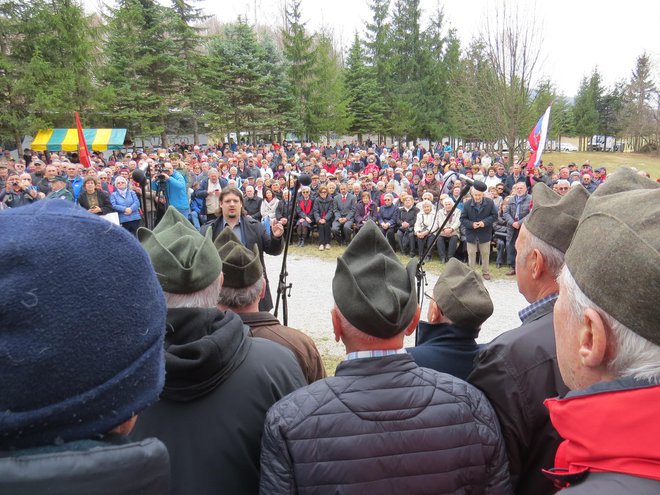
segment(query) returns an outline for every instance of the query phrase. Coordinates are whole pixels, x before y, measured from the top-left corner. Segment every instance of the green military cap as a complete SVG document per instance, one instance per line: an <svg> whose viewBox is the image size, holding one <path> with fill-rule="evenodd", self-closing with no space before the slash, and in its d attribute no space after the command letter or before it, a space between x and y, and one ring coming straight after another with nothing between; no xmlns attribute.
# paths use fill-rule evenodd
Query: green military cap
<svg viewBox="0 0 660 495"><path fill-rule="evenodd" d="M565 256L565 263L576 283L588 298L623 325L656 345L660 345L660 328L657 322L657 306L660 296L660 185L626 168L618 170L596 189L587 203L572 243Z"/></svg>
<svg viewBox="0 0 660 495"><path fill-rule="evenodd" d="M139 240L149 255L159 281L164 291L179 294L190 294L206 288L219 277L222 269L222 262L211 238L211 229L203 237L184 216L174 207L170 206L158 225L151 231L145 228L138 229L137 235Z"/></svg>
<svg viewBox="0 0 660 495"><path fill-rule="evenodd" d="M435 301L443 313L457 326L468 329L477 329L493 314L493 304L489 293L479 275L469 267L455 258L451 258L447 263L445 269L439 277L434 287L433 293Z"/></svg>
<svg viewBox="0 0 660 495"><path fill-rule="evenodd" d="M524 220L524 224L528 231L540 239L564 253L568 248L589 195L588 191L583 187L574 187L564 196L560 196L543 183L537 183L534 187L532 193L532 210Z"/></svg>
<svg viewBox="0 0 660 495"><path fill-rule="evenodd" d="M415 260L411 260L406 268L402 265L387 241L374 222L369 220L360 230L338 261L333 281L333 294L336 305L344 317L358 330L378 338L388 339L404 331L413 319L417 307L415 281Z"/></svg>
<svg viewBox="0 0 660 495"><path fill-rule="evenodd" d="M257 245L252 252L242 244L231 228L225 228L221 232L215 239L214 244L220 256L223 261L222 270L224 276L223 287L238 288L243 288L248 287L256 283L263 275L263 268L259 256Z"/></svg>

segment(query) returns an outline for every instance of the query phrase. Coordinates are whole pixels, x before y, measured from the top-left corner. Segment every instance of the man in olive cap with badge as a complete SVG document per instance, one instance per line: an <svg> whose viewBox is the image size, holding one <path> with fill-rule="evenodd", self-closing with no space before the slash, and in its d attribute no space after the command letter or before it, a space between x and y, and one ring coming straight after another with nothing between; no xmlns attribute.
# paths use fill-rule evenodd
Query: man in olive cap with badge
<svg viewBox="0 0 660 495"><path fill-rule="evenodd" d="M256 245L253 252L242 245L231 229L224 229L215 240L214 243L223 262L222 268L223 282L218 299L218 308L222 310L230 310L239 315L244 324L248 325L251 336L268 339L290 349L296 357L309 384L326 376L322 360L314 342L311 338L298 330L281 324L271 313L259 310L259 301L264 297L266 286L263 270Z"/></svg>
<svg viewBox="0 0 660 495"><path fill-rule="evenodd" d="M516 243L516 275L519 291L531 305L518 312L522 323L520 327L502 334L484 348L480 353L468 381L484 392L497 412L506 444L514 491L518 494L540 495L554 493L555 489L541 473L541 469L551 464L554 450L559 443L559 438L542 403L545 398L564 394L567 389L560 375L557 363L552 311L558 295L557 277L564 262L564 254L568 248L589 195L585 188L573 188L564 196L560 196L541 182L533 188L533 208L522 223Z"/></svg>
<svg viewBox="0 0 660 495"><path fill-rule="evenodd" d="M162 440L168 448L171 459L173 494L209 494L221 491L225 494L256 493L258 489L260 441L266 412L271 405L306 382L298 364L290 350L270 341L249 337L249 330L234 312L217 310L216 303L222 284L222 261L213 243L210 230L203 237L183 215L170 206L154 231L142 228L137 231L138 238L148 253L165 295L168 308L165 339L166 373L165 383L159 402L147 409L139 419L134 432L135 439L154 436Z"/></svg>
<svg viewBox="0 0 660 495"><path fill-rule="evenodd" d="M338 366L335 377L320 380L291 394L273 406L267 416L262 446L260 493L276 494L305 493L329 494L412 493L460 493L469 491L497 494L511 493L506 458L496 416L482 393L467 383L450 375L419 367L403 347L404 336L412 334L419 319L415 285L415 259L404 267L374 222L369 220L338 259L333 284L334 307L331 313L335 339L344 343L347 353L346 359Z"/></svg>
<svg viewBox="0 0 660 495"><path fill-rule="evenodd" d="M546 401L552 422L563 440L557 451L554 466L547 474L559 486L570 487L560 493L609 495L622 494L648 495L660 493L660 427L658 421L658 406L660 402L660 328L658 324L658 304L660 297L660 184L640 176L630 169L621 169L609 177L588 200L572 243L566 254L564 267L559 278L559 297L554 308L554 327L557 344L557 356L562 377L571 391L562 398L553 398Z"/></svg>
<svg viewBox="0 0 660 495"><path fill-rule="evenodd" d="M428 323L421 321L418 328L418 342L416 346L407 349L419 366L434 369L466 380L473 368L473 362L481 347L476 342L481 326L493 313L493 305L490 295L481 278L475 271L455 258L450 258L434 286L433 297L429 296L428 313Z"/></svg>

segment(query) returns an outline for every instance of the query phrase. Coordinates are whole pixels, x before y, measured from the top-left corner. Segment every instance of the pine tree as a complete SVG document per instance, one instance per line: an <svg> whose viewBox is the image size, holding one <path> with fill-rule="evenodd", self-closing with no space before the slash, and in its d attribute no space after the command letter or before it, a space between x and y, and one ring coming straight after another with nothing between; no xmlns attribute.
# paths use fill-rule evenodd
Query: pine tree
<svg viewBox="0 0 660 495"><path fill-rule="evenodd" d="M345 83L347 99L347 107L349 122L349 130L357 135L360 142L364 133L374 132L377 128L379 123L376 117L378 115L379 89L375 76L373 68L365 66L364 55L358 34L356 33L349 52L345 72Z"/></svg>
<svg viewBox="0 0 660 495"><path fill-rule="evenodd" d="M367 22L365 33L366 39L364 43L365 53L365 63L373 68L375 77L380 90L378 94L378 100L374 106L377 113L374 117L377 123L375 130L381 137L391 133L392 112L387 102L391 100L393 82L392 77L391 54L391 27L388 21L388 16L390 0L372 0L369 4L372 22Z"/></svg>
<svg viewBox="0 0 660 495"><path fill-rule="evenodd" d="M331 132L344 133L348 127L347 102L345 97L343 75L337 54L334 50L332 41L328 35L322 34L318 37L316 49L316 85L313 89L314 99L310 102L311 116L311 132L314 139L321 134L325 134L329 143Z"/></svg>
<svg viewBox="0 0 660 495"><path fill-rule="evenodd" d="M225 96L226 106L225 118L229 130L235 131L238 137L242 131L250 132L254 140L258 131L272 128L275 122L273 118L275 107L272 89L272 76L268 69L269 63L266 52L257 41L253 30L244 19L239 18L237 22L226 26L224 34L215 40L210 47L210 55L215 65L224 67L218 79L219 88Z"/></svg>
<svg viewBox="0 0 660 495"><path fill-rule="evenodd" d="M290 83L296 102L297 118L295 124L299 125L294 129L301 139L310 132L311 120L310 105L313 97L312 90L315 84L316 77L313 71L316 63L315 56L314 44L311 36L307 35L304 22L302 21L301 0L290 0L286 3L285 12L285 25L282 31L283 52L287 63L287 71Z"/></svg>
<svg viewBox="0 0 660 495"><path fill-rule="evenodd" d="M583 77L573 105L573 116L576 134L580 137L580 149L585 149L586 145L585 137L591 139L591 137L598 132L599 122L599 116L597 107L602 91L600 84L600 75L595 68L590 78Z"/></svg>
<svg viewBox="0 0 660 495"><path fill-rule="evenodd" d="M204 31L199 25L208 18L200 9L184 0L171 0L171 9L173 14L169 20L168 30L170 34L177 63L176 90L175 94L176 98L175 107L179 109L180 115L192 124L192 128L195 144L199 144L199 125L200 117L203 121L209 94L215 90L212 85L204 84L209 78L204 72L209 71L206 56L201 50L205 38ZM217 98L221 96L215 93L213 97Z"/></svg>
<svg viewBox="0 0 660 495"><path fill-rule="evenodd" d="M656 110L653 104L653 98L657 96L657 89L653 83L651 59L647 53L643 53L637 59L635 68L632 72L630 80L625 89L622 115L626 131L632 138L634 151L639 151L648 137L652 135L657 128L655 120Z"/></svg>
<svg viewBox="0 0 660 495"><path fill-rule="evenodd" d="M127 127L134 138L160 135L162 145L167 147L167 121L170 115L170 111L176 104L177 59L172 38L167 31L166 17L171 15L171 10L162 7L153 0L120 0L116 9L111 9L108 16L107 37L105 48L106 65L102 77L107 89L105 105L107 110L113 114L116 122Z"/></svg>
<svg viewBox="0 0 660 495"><path fill-rule="evenodd" d="M42 127L57 126L69 127L73 125L74 112L79 109L86 118L87 112L95 107L95 91L93 80L97 57L95 53L94 31L81 6L70 0L0 2L0 60L2 116L0 120L0 134L14 140L19 148L24 134L31 133Z"/></svg>

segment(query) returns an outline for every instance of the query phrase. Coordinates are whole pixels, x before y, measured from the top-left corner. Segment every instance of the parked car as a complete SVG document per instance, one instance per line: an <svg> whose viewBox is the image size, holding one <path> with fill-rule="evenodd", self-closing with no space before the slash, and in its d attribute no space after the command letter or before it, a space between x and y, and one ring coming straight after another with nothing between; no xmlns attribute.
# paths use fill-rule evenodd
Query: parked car
<svg viewBox="0 0 660 495"><path fill-rule="evenodd" d="M565 152L577 152L579 148L571 143L563 142L562 143L556 146L555 149L556 151Z"/></svg>

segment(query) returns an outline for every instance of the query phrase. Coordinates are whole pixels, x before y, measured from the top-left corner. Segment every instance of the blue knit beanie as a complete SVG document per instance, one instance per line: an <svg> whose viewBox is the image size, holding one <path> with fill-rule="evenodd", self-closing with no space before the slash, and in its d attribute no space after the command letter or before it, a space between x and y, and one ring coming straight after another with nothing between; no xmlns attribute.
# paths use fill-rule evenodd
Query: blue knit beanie
<svg viewBox="0 0 660 495"><path fill-rule="evenodd" d="M167 304L149 259L137 240L124 229L64 201L46 200L0 213L0 407L0 450L37 446L101 436L124 422L156 400L164 382L164 361L163 341Z"/></svg>

